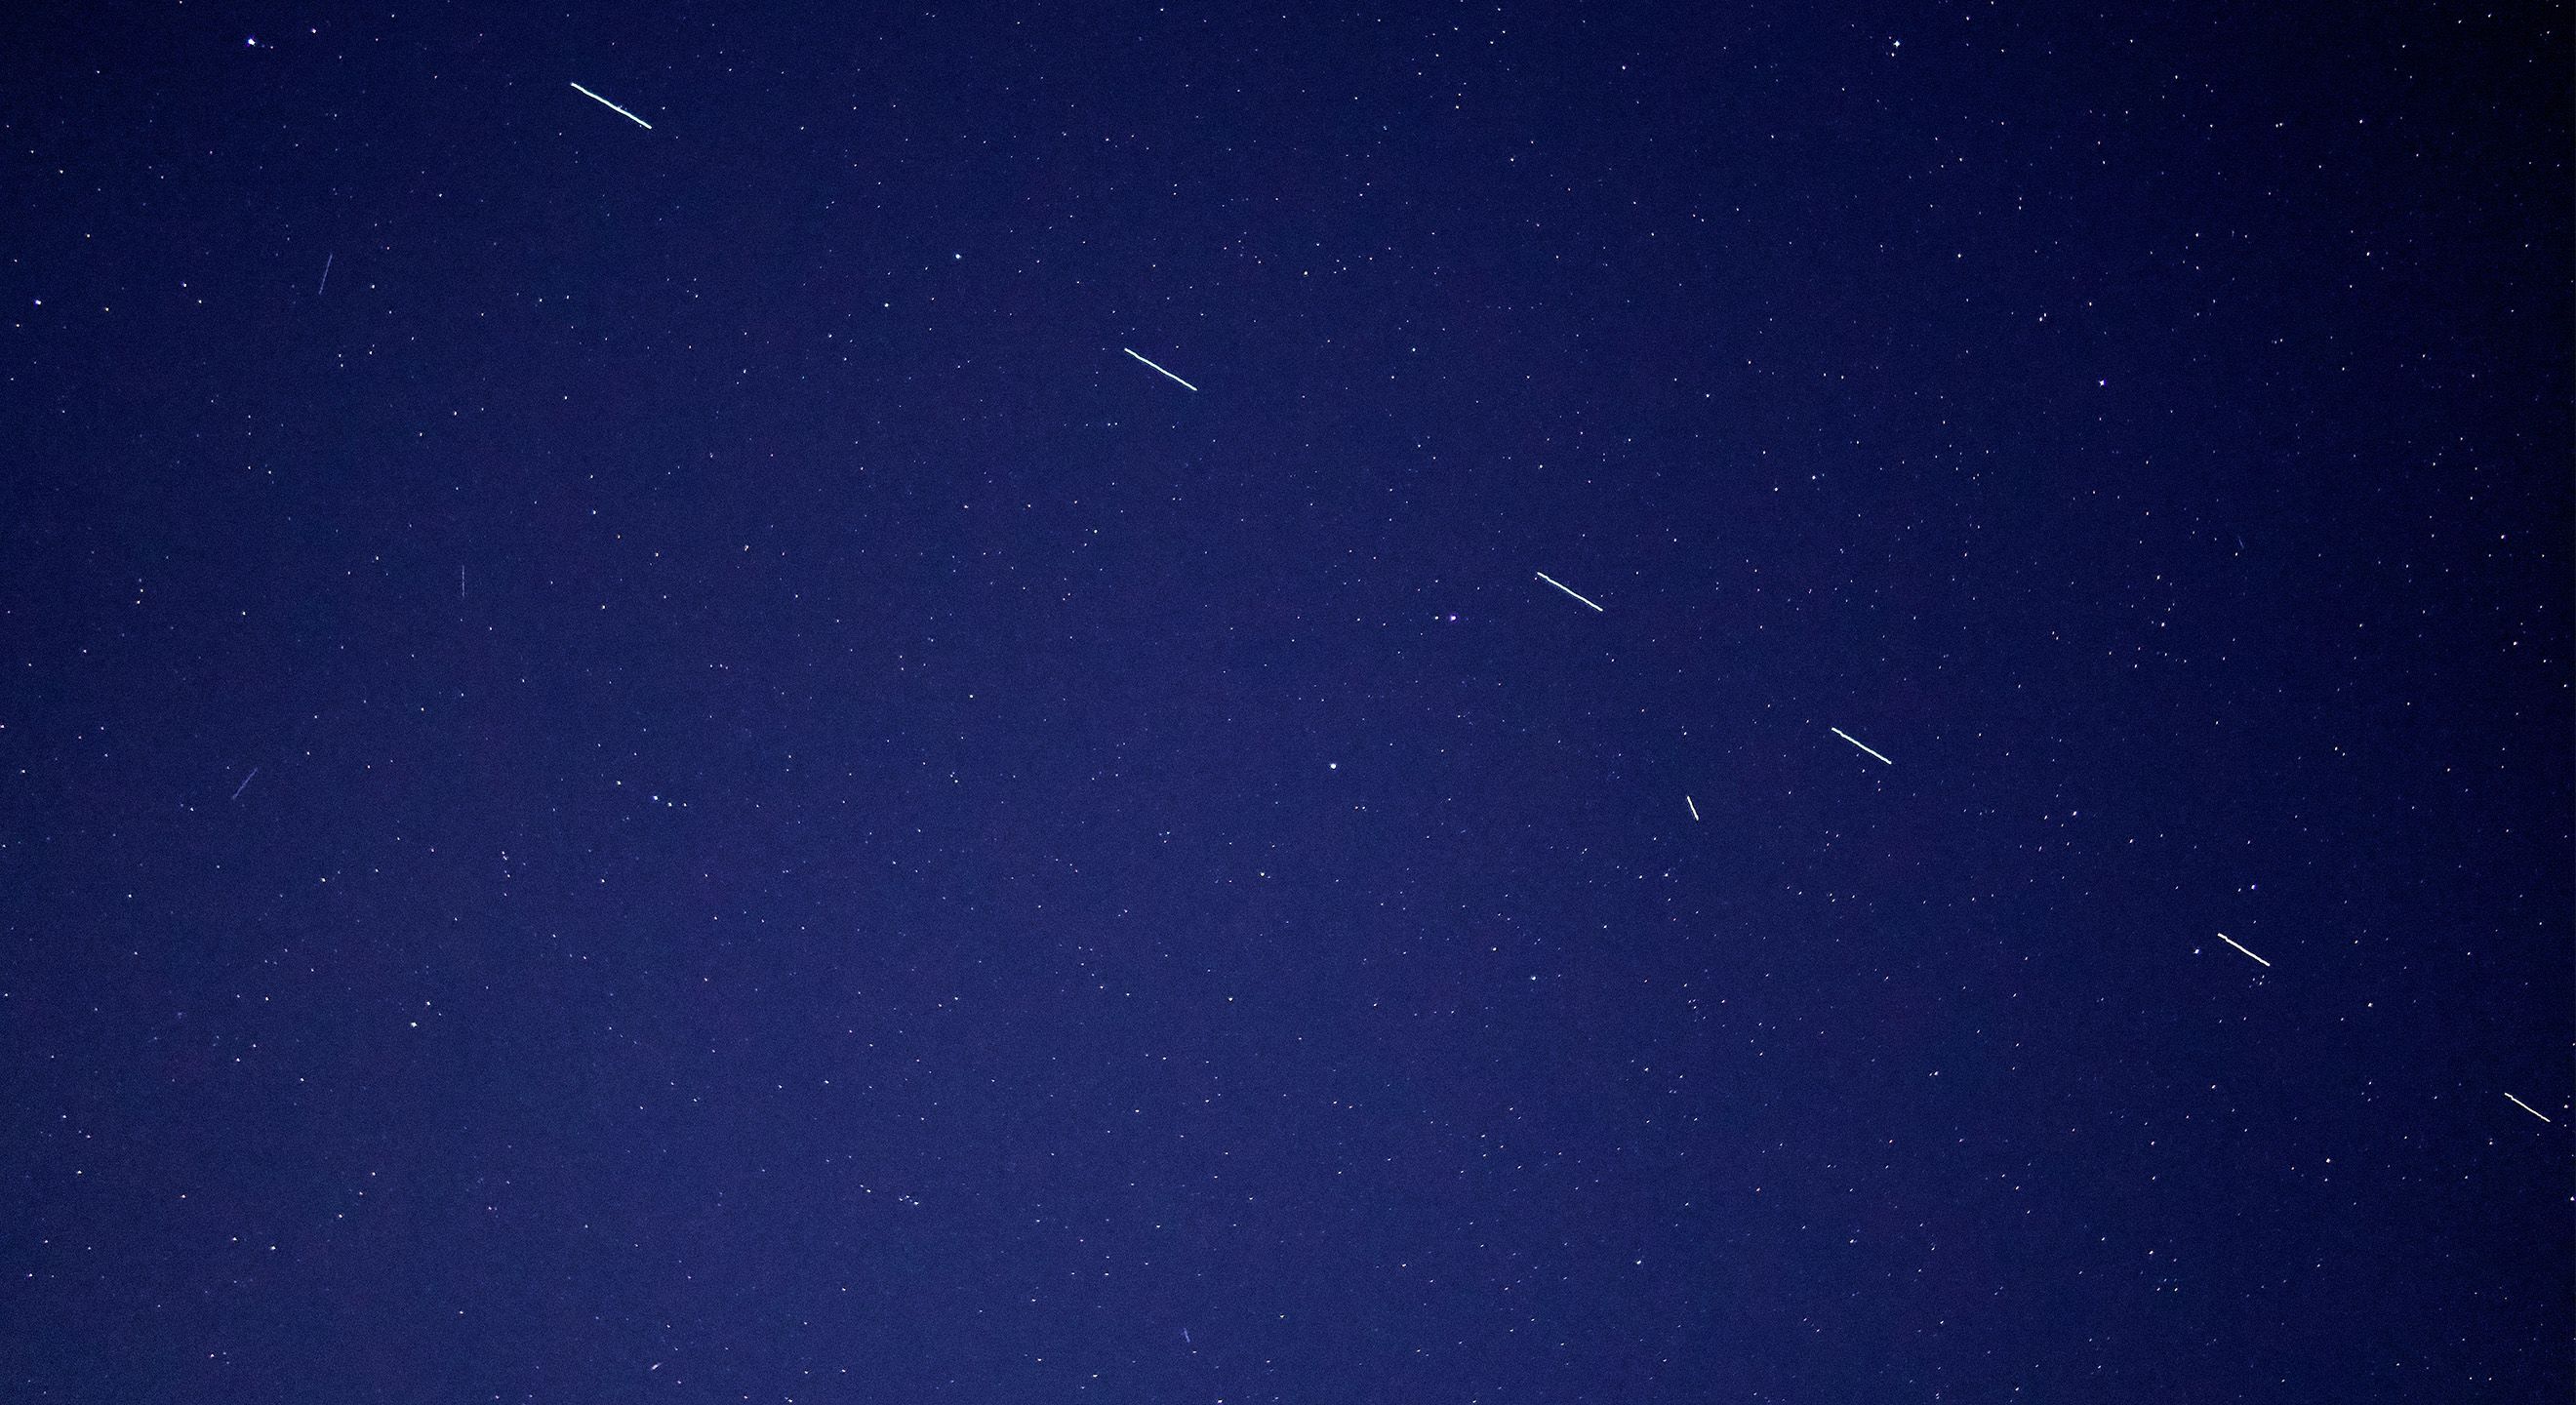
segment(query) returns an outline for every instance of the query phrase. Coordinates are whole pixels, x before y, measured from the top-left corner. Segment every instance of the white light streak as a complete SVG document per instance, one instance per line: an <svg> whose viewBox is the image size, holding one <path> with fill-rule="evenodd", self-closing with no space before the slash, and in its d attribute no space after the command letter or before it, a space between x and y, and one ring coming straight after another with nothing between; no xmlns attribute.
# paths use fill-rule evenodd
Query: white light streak
<svg viewBox="0 0 2576 1405"><path fill-rule="evenodd" d="M2217 933L2221 940L2225 941L2232 947L2268 968L2273 964L2259 956L2223 933Z"/></svg>
<svg viewBox="0 0 2576 1405"><path fill-rule="evenodd" d="M1132 357L1192 391L1196 392L1198 387L1172 373L1151 360L1130 349L1122 347L1122 350Z"/></svg>
<svg viewBox="0 0 2576 1405"><path fill-rule="evenodd" d="M571 87L648 130L652 130L650 124L626 109L573 81Z"/></svg>
<svg viewBox="0 0 2576 1405"><path fill-rule="evenodd" d="M1864 752L1885 763L1892 765L1892 760L1836 727L1829 727L1835 734Z"/></svg>
<svg viewBox="0 0 2576 1405"><path fill-rule="evenodd" d="M1602 607L1575 591L1552 578L1542 571L1535 573L1538 578L1598 612L1605 612Z"/></svg>
<svg viewBox="0 0 2576 1405"><path fill-rule="evenodd" d="M1685 798L1686 806L1688 806L1691 816L1695 822L1699 821L1700 817L1695 805L1690 797L1686 794Z"/></svg>
<svg viewBox="0 0 2576 1405"><path fill-rule="evenodd" d="M2554 1125L2554 1121L2538 1111L2513 1094L2507 1091L2504 1095L2511 1101L2544 1122Z"/></svg>

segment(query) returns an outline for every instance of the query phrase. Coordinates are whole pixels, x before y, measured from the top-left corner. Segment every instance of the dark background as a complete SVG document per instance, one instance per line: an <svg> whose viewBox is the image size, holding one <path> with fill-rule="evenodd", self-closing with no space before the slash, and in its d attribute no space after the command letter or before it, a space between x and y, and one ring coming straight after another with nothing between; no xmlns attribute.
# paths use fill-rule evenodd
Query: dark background
<svg viewBox="0 0 2576 1405"><path fill-rule="evenodd" d="M49 6L6 22L0 288L0 1393L12 1400L2223 1401L2565 1400L2570 1390L2570 89L2565 7L1005 5L910 7Z"/></svg>

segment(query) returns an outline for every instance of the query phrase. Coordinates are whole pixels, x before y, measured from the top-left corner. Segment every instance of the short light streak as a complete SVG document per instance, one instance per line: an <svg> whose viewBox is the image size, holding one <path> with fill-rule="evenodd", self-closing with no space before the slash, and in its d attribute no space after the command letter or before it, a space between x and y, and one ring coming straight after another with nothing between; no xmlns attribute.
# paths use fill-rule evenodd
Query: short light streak
<svg viewBox="0 0 2576 1405"><path fill-rule="evenodd" d="M1605 612L1602 607L1543 572L1536 572L1536 577L1598 612Z"/></svg>
<svg viewBox="0 0 2576 1405"><path fill-rule="evenodd" d="M639 125L647 130L651 130L651 124L626 109L573 81L570 86L580 92Z"/></svg>
<svg viewBox="0 0 2576 1405"><path fill-rule="evenodd" d="M1199 388L1131 349L1121 348L1132 357L1195 393Z"/></svg>
<svg viewBox="0 0 2576 1405"><path fill-rule="evenodd" d="M1836 727L1829 727L1835 734L1864 752L1885 763L1892 765L1892 760Z"/></svg>
<svg viewBox="0 0 2576 1405"><path fill-rule="evenodd" d="M2265 967L2269 967L2273 964L2256 954L2223 933L2217 933L2220 939Z"/></svg>
<svg viewBox="0 0 2576 1405"><path fill-rule="evenodd" d="M2554 1125L2554 1121L2538 1111L2513 1094L2508 1092L2503 1095L2511 1101L2544 1122Z"/></svg>

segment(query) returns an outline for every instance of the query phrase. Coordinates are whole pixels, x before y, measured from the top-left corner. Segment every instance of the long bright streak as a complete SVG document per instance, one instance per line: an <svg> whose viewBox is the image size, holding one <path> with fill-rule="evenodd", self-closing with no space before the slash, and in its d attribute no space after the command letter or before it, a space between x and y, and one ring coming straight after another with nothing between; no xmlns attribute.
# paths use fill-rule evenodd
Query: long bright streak
<svg viewBox="0 0 2576 1405"><path fill-rule="evenodd" d="M576 82L569 85L580 92L648 130L651 130L651 124L615 103L584 87Z"/></svg>
<svg viewBox="0 0 2576 1405"><path fill-rule="evenodd" d="M1685 800L1691 815L1695 822L1699 821L1700 817L1696 809L1695 803L1686 795Z"/></svg>
<svg viewBox="0 0 2576 1405"><path fill-rule="evenodd" d="M2516 1096L2508 1092L2504 1094L2508 1099L2525 1110L2546 1123L2554 1124L2553 1120L2540 1113Z"/></svg>
<svg viewBox="0 0 2576 1405"><path fill-rule="evenodd" d="M1121 348L1127 354L1195 393L1199 388L1176 375L1151 360L1128 348Z"/></svg>
<svg viewBox="0 0 2576 1405"><path fill-rule="evenodd" d="M2268 968L2273 964L2259 956L2223 933L2217 933L2221 940L2226 941L2232 947Z"/></svg>
<svg viewBox="0 0 2576 1405"><path fill-rule="evenodd" d="M1861 750L1887 764L1893 765L1892 760L1835 727L1829 727L1834 733Z"/></svg>
<svg viewBox="0 0 2576 1405"><path fill-rule="evenodd" d="M1536 572L1537 578L1551 585L1575 599L1599 612L1605 612L1602 607L1550 577L1543 572Z"/></svg>

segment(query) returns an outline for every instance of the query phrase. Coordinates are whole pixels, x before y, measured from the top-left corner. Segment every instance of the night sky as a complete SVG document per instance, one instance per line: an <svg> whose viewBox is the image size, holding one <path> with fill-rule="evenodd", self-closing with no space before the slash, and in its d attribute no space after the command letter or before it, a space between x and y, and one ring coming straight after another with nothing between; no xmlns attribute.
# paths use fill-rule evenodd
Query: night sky
<svg viewBox="0 0 2576 1405"><path fill-rule="evenodd" d="M0 1396L12 1401L1627 1402L2565 1400L2576 1383L2570 652L2571 49L2564 6L1151 6L411 6L368 13L159 2L20 13L0 57L0 295Z"/></svg>

